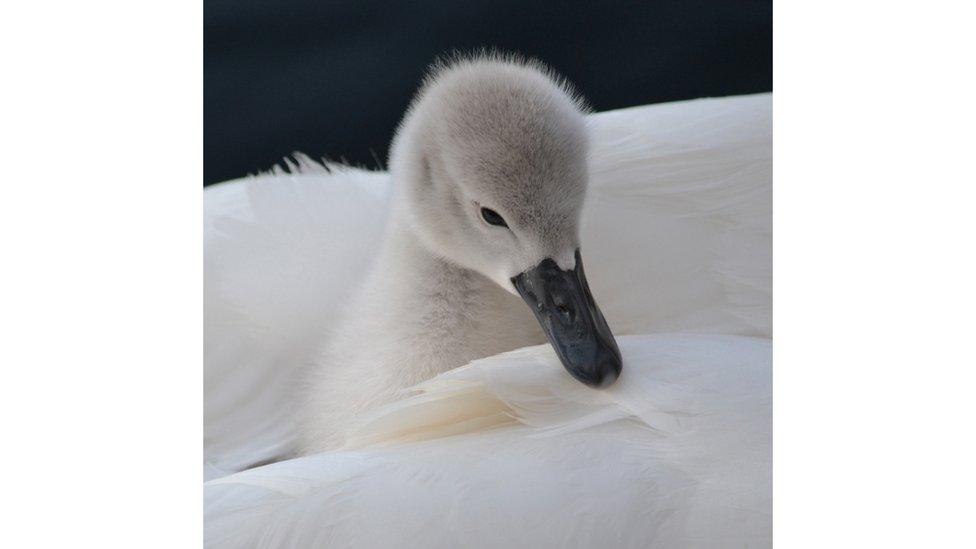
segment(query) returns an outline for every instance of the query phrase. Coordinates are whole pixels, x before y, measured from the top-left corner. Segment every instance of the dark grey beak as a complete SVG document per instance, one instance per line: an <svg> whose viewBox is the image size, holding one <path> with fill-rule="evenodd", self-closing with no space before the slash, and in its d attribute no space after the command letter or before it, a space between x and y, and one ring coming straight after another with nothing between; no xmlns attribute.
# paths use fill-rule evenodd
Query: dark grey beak
<svg viewBox="0 0 976 549"><path fill-rule="evenodd" d="M622 361L618 347L603 315L594 301L585 278L579 248L575 253L576 264L574 270L561 270L553 259L547 258L535 267L516 276L511 279L517 291L533 311L567 371L580 381L590 386L601 387L609 386L619 377L622 367Z"/></svg>

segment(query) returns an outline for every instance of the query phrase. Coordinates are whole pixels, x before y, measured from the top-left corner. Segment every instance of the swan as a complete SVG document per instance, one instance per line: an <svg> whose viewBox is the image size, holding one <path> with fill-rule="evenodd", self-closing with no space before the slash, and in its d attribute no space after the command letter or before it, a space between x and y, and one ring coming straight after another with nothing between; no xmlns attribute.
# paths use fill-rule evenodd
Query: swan
<svg viewBox="0 0 976 549"><path fill-rule="evenodd" d="M586 107L565 81L538 62L494 55L459 59L437 64L427 77L395 135L389 164L395 190L386 231L371 270L349 303L318 360L307 372L300 418L300 453L310 454L342 447L349 429L366 414L398 398L404 390L470 361L549 340L568 373L590 387L608 387L621 375L622 361L615 339L587 284L580 251L579 224L588 180Z"/></svg>
<svg viewBox="0 0 976 549"><path fill-rule="evenodd" d="M536 332L536 345L479 359L423 382L360 418L344 433L341 450L294 457L299 438L295 389L304 377L300 365L320 362L323 334L344 332L348 316L338 312L353 288L364 285L387 238L401 186L389 173L321 163L297 154L272 171L207 187L204 193L205 375L204 506L206 547L657 547L768 547L771 540L771 95L764 94L649 105L588 115L588 185L579 230L587 278L619 346L624 367L615 384L596 390L573 379L529 312L523 320ZM515 311L529 309L512 295ZM154 482L149 470L141 482Z"/></svg>

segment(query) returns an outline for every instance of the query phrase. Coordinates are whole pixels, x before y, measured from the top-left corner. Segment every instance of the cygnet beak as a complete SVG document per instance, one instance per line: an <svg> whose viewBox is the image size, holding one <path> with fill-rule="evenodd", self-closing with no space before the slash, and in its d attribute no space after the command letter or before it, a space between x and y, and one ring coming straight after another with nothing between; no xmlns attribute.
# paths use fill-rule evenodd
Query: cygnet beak
<svg viewBox="0 0 976 549"><path fill-rule="evenodd" d="M510 279L519 294L533 311L566 370L581 382L594 387L607 387L616 381L622 371L622 360L618 347L602 313L596 304L589 289L584 273L579 248L575 252L575 267L571 270L562 270L553 259L547 258L536 266Z"/></svg>

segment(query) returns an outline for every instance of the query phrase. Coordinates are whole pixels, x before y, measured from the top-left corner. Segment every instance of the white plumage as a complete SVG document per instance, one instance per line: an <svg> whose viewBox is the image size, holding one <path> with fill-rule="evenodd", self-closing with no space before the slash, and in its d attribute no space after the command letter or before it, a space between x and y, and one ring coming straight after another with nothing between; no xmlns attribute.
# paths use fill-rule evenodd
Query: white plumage
<svg viewBox="0 0 976 549"><path fill-rule="evenodd" d="M617 385L602 393L571 380L546 345L486 359L426 382L423 394L383 409L355 432L348 442L360 449L310 456L231 475L251 465L280 458L294 449L293 392L296 370L314 359L322 334L333 328L334 310L368 265L380 240L390 196L388 175L344 168L327 171L303 159L291 170L215 186L206 191L206 445L208 546L438 546L760 546L769 545L769 401L771 140L769 95L669 104L590 115L590 191L583 214L582 241L591 286L615 334L658 334L619 338L626 368ZM674 331L724 335L666 335Z"/></svg>
<svg viewBox="0 0 976 549"><path fill-rule="evenodd" d="M423 394L391 405L366 425L355 444L381 447L307 456L211 481L207 486L207 536L211 547L759 547L770 546L770 343L762 338L690 335L672 336L627 336L619 340L628 369L615 386L605 391L590 390L568 376L548 346L533 347L484 359L422 384Z"/></svg>

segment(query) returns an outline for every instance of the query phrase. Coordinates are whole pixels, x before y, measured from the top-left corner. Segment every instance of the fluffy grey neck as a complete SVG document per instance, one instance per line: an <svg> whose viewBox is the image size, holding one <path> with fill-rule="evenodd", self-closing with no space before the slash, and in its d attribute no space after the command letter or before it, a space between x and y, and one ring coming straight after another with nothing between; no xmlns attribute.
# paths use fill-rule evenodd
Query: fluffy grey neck
<svg viewBox="0 0 976 549"><path fill-rule="evenodd" d="M396 362L412 371L411 381L418 382L473 360L519 347L544 341L541 331L525 304L517 297L503 290L483 275L456 265L430 252L423 244L403 215L394 212L377 262L369 277L365 290L366 299L370 302L366 309L384 319L376 324L389 337L395 333L400 357Z"/></svg>

